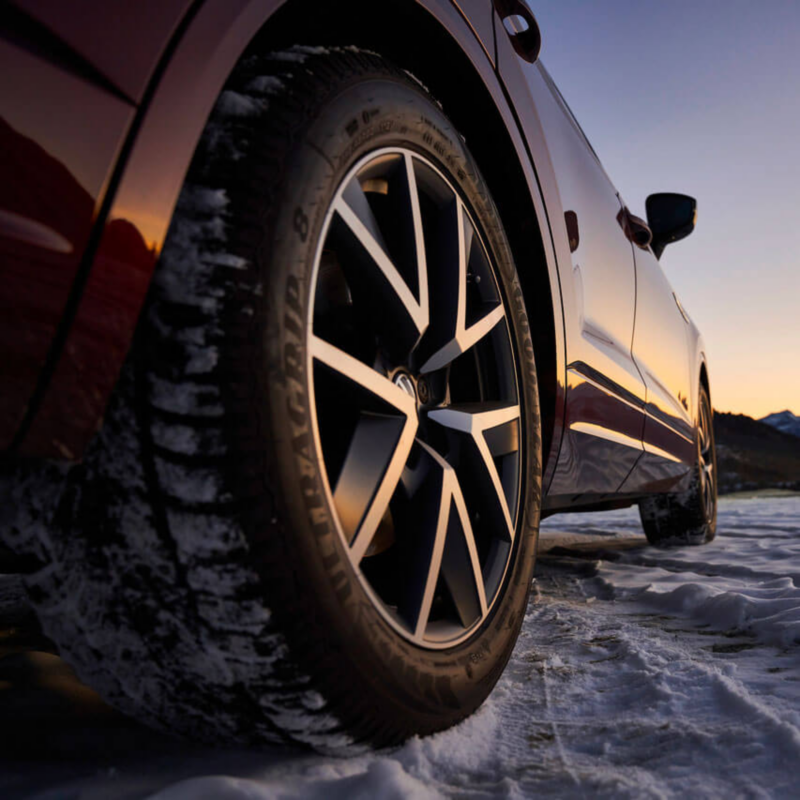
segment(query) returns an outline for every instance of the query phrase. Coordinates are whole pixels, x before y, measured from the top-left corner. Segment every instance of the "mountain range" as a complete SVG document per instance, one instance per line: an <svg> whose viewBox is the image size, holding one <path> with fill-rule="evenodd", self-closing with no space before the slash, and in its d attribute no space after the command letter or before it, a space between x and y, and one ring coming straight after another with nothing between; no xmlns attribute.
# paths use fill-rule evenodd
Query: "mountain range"
<svg viewBox="0 0 800 800"><path fill-rule="evenodd" d="M760 421L769 425L785 433L800 437L800 417L787 410L770 414L760 419Z"/></svg>
<svg viewBox="0 0 800 800"><path fill-rule="evenodd" d="M796 436L771 421L776 418L780 421L789 422L793 421L800 428L800 419L788 411L770 415L760 421L748 416L714 411L714 428L717 451L719 493L766 488L783 488L800 490L800 430Z"/></svg>

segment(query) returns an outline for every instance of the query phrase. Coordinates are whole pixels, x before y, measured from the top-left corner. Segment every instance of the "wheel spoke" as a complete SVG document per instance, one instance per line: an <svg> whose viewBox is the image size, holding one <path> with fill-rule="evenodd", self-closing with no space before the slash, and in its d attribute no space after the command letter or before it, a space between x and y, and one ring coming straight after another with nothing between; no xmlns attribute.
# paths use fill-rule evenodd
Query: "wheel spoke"
<svg viewBox="0 0 800 800"><path fill-rule="evenodd" d="M389 302L399 303L413 325L418 339L425 331L429 323L427 272L418 197L413 175L413 167L407 166L412 221L414 226L416 242L418 281L420 297L418 301L387 252L387 248L365 195L356 178L352 180L343 194L334 204L334 209L383 278L382 288L390 294ZM376 290L382 284L370 280Z"/></svg>
<svg viewBox="0 0 800 800"><path fill-rule="evenodd" d="M377 396L407 416L415 416L415 404L414 399L383 375L349 354L312 333L310 340L310 345L313 358Z"/></svg>
<svg viewBox="0 0 800 800"><path fill-rule="evenodd" d="M701 451L704 457L708 456L710 453L712 445L711 430L711 421L709 411L704 401L701 406L701 424L700 428L701 438Z"/></svg>
<svg viewBox="0 0 800 800"><path fill-rule="evenodd" d="M708 425L705 406L701 406L701 414L699 431L700 443L700 450L704 457L707 453L709 448Z"/></svg>
<svg viewBox="0 0 800 800"><path fill-rule="evenodd" d="M404 417L363 413L358 422L333 491L333 499L346 540L352 545L372 500L377 495L382 479L394 456L405 426Z"/></svg>
<svg viewBox="0 0 800 800"><path fill-rule="evenodd" d="M419 329L422 334L430 322L428 273L427 275L427 258L425 248L425 242L419 196L413 160L410 154L406 152L404 156L404 163L407 189L410 203L414 236L414 245L417 267L417 282L419 289L419 304L423 325Z"/></svg>
<svg viewBox="0 0 800 800"><path fill-rule="evenodd" d="M413 621L414 635L417 640L424 639L429 620L432 603L440 575L444 577L464 626L485 615L487 608L484 583L473 533L462 491L454 469L443 457L421 440L416 440L440 470L439 477L432 491L436 493L436 513L427 515L427 548L429 555L418 554L418 570L424 570L424 580L410 581L411 586L417 585L416 597L411 597L406 609ZM466 557L458 558L461 551ZM429 477L429 487L434 483Z"/></svg>
<svg viewBox="0 0 800 800"><path fill-rule="evenodd" d="M456 282L456 292L449 286L447 292L441 292L437 336L437 342L434 352L427 357L420 369L421 374L444 368L457 357L473 347L501 321L505 314L502 302L497 303L467 327L467 267L474 242L474 230L466 217L462 202L456 197L454 206L456 245L444 260L455 261L455 265L450 264L450 271Z"/></svg>
<svg viewBox="0 0 800 800"><path fill-rule="evenodd" d="M486 437L488 431L519 420L520 416L520 405L497 403L481 403L456 405L430 411L428 417L439 424L449 429L469 436L474 444L492 488L504 522L508 540L513 542L514 534L514 526L507 500L505 491Z"/></svg>
<svg viewBox="0 0 800 800"><path fill-rule="evenodd" d="M385 377L345 352L318 337L311 335L312 357L378 397L396 409L401 415L399 426L396 419L376 416L361 418L334 493L334 501L342 504L351 534L350 543L352 560L358 564L369 546L393 495L412 447L418 424L414 399ZM373 472L380 463L386 463L385 469L376 481ZM363 483L372 488L366 498ZM392 450L393 430L397 431ZM387 446L391 454L386 458Z"/></svg>
<svg viewBox="0 0 800 800"><path fill-rule="evenodd" d="M716 481L714 470L713 437L711 414L705 395L701 396L699 427L699 444L700 450L699 461L701 498L706 521L710 522L713 516L716 503Z"/></svg>

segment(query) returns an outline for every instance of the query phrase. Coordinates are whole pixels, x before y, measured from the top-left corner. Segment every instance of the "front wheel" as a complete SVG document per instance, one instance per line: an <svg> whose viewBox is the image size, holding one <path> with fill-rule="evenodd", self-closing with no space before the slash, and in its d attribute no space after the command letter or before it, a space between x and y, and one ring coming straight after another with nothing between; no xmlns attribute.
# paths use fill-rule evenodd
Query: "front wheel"
<svg viewBox="0 0 800 800"><path fill-rule="evenodd" d="M713 424L713 413L707 389L700 387L697 434L697 460L692 474L689 488L683 492L652 496L641 500L639 504L641 520L648 540L651 544L665 546L696 545L709 543L716 535L717 501L716 457Z"/></svg>
<svg viewBox="0 0 800 800"><path fill-rule="evenodd" d="M508 244L492 200L463 141L436 103L414 81L373 54L297 47L287 53L244 61L219 100L184 187L131 361L102 434L70 492L72 529L54 556L55 569L34 578L45 627L84 676L115 704L162 727L212 739L259 741L275 737L331 749L362 741L383 745L453 725L480 706L503 671L522 623L533 571L540 502L540 443L537 386L528 321ZM60 618L64 593L77 585L82 602L69 605L73 619Z"/></svg>

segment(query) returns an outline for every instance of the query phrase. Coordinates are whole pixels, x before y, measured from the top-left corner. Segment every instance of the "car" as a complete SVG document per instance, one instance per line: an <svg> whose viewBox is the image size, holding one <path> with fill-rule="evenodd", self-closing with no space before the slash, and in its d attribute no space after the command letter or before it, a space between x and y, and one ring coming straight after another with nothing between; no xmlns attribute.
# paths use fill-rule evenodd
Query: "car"
<svg viewBox="0 0 800 800"><path fill-rule="evenodd" d="M630 212L539 58L541 33L524 0L285 0L119 2L18 0L4 9L0 206L3 492L3 546L17 559L43 630L81 677L114 706L154 726L198 739L245 743L286 742L338 753L391 744L453 726L481 706L504 669L523 622L533 577L539 518L560 512L638 506L648 541L661 546L710 542L716 528L716 477L709 375L703 340L658 263L664 247L692 233L697 203L685 194L660 193L646 199L646 221Z"/></svg>

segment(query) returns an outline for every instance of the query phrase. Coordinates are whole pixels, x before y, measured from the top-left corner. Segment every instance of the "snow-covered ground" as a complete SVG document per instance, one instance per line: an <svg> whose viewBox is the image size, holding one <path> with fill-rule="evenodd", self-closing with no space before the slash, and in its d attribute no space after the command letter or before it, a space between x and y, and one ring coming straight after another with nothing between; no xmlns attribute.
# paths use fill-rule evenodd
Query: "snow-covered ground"
<svg viewBox="0 0 800 800"><path fill-rule="evenodd" d="M549 794L565 797L800 797L800 497L722 500L717 541L705 547L662 551L645 545L635 510L554 517L544 522L536 583L519 644L500 683L480 712L457 728L395 750L343 760L277 750L262 752L221 752L185 745L166 744L144 732L128 734L132 745L113 757L88 753L79 764L48 761L0 761L0 796L54 798L158 798L162 800L259 800L263 798L419 798L453 796L464 798L527 797Z"/></svg>

